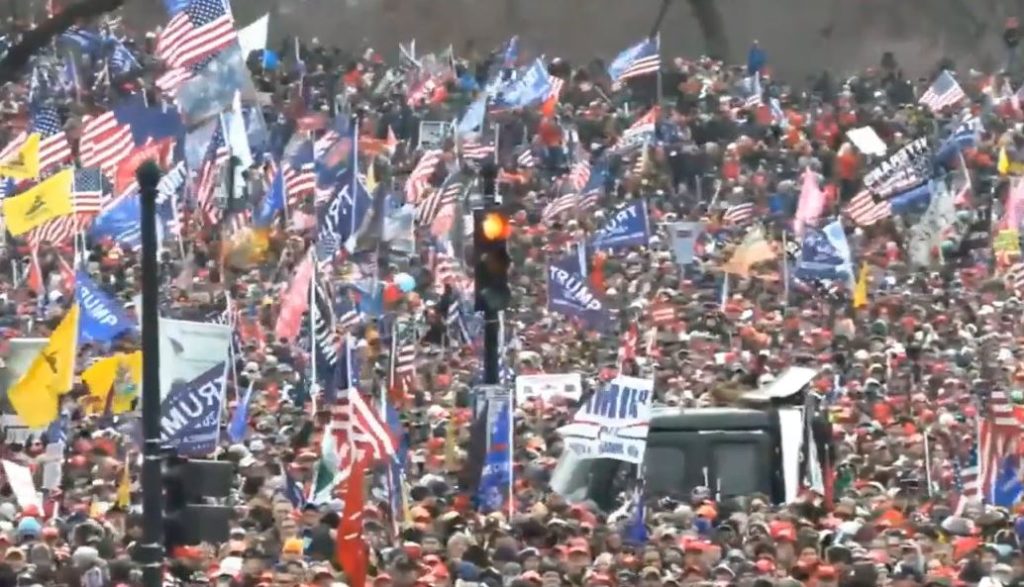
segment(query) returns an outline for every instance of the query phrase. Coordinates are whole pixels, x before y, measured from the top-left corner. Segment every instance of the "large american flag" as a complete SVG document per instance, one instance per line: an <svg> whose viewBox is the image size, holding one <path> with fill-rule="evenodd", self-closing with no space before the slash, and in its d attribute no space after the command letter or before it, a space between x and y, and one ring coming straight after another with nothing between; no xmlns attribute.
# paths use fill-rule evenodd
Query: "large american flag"
<svg viewBox="0 0 1024 587"><path fill-rule="evenodd" d="M620 85L625 81L632 78L659 72L661 64L658 38L648 38L629 48L620 53L613 61L608 68L611 79L615 85Z"/></svg>
<svg viewBox="0 0 1024 587"><path fill-rule="evenodd" d="M853 197L845 209L846 214L856 223L861 226L869 226L887 218L892 216L893 212L890 200L878 200L870 191L864 190Z"/></svg>
<svg viewBox="0 0 1024 587"><path fill-rule="evenodd" d="M196 187L196 198L197 206L209 224L214 224L219 218L219 213L215 199L216 192L221 180L220 172L222 165L228 161L230 154L225 141L222 127L218 123L209 143L200 167Z"/></svg>
<svg viewBox="0 0 1024 587"><path fill-rule="evenodd" d="M417 204L420 198L429 186L429 181L442 159L443 152L440 150L427 150L421 157L408 179L406 185L406 202L412 204Z"/></svg>
<svg viewBox="0 0 1024 587"><path fill-rule="evenodd" d="M573 165L570 171L570 183L575 191L583 190L589 181L592 173L591 166L588 160L582 158Z"/></svg>
<svg viewBox="0 0 1024 587"><path fill-rule="evenodd" d="M24 145L30 134L36 133L40 135L39 153L40 171L44 172L49 168L70 162L72 153L57 110L52 107L37 108L33 113L28 131L22 133L13 139L9 145L0 152L0 160L7 160L14 156Z"/></svg>
<svg viewBox="0 0 1024 587"><path fill-rule="evenodd" d="M928 107L934 112L941 110L945 107L954 105L966 97L966 95L957 81L949 72L944 70L932 83L928 90L919 98L919 103Z"/></svg>
<svg viewBox="0 0 1024 587"><path fill-rule="evenodd" d="M135 145L130 126L126 124L120 124L112 110L97 116L89 116L85 117L79 144L79 155L82 166L100 168L106 175L112 175L116 170L118 164L131 153Z"/></svg>
<svg viewBox="0 0 1024 587"><path fill-rule="evenodd" d="M208 57L226 48L237 40L237 35L232 17L222 0L192 0L184 10L175 15L157 37L156 56L164 61L169 68L187 68Z"/></svg>

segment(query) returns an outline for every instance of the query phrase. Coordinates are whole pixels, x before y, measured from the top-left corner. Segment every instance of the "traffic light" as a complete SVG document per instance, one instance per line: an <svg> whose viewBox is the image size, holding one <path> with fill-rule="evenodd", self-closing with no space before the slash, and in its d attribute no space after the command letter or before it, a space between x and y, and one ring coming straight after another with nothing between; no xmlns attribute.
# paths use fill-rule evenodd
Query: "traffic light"
<svg viewBox="0 0 1024 587"><path fill-rule="evenodd" d="M496 209L474 210L475 299L475 311L497 312L507 308L511 299L509 280L510 259L507 248L507 243L511 233L511 225L507 215Z"/></svg>
<svg viewBox="0 0 1024 587"><path fill-rule="evenodd" d="M163 476L164 498L164 542L167 555L172 556L177 547L197 544L201 542L220 543L228 540L233 507L211 503L207 501L227 498L230 494L235 465L225 461L193 460L172 456L165 461Z"/></svg>

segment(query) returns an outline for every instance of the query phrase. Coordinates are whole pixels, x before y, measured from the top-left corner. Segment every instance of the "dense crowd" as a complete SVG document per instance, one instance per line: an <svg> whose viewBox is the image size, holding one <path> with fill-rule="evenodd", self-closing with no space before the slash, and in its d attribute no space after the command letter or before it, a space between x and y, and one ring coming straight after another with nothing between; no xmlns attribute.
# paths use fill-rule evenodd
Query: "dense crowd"
<svg viewBox="0 0 1024 587"><path fill-rule="evenodd" d="M166 316L198 321L222 314L235 331L219 440L209 455L238 464L229 541L174 549L168 555L165 585L321 586L657 587L663 585L811 586L1016 585L1024 581L1020 426L1024 424L1024 368L1018 343L1024 332L1019 235L1024 112L1011 75L959 70L948 60L920 80L906 77L893 54L845 79L826 73L795 87L771 75L770 47L753 46L745 66L661 56L660 71L613 81L606 63L545 62L550 91L524 107L486 107L476 127L464 133L476 102L531 69L514 40L490 54L418 54L404 45L397 60L381 47L353 54L313 39L249 53L241 99L252 156L224 158L218 165L214 222L199 200L208 142L182 127L180 150L163 163L169 177L190 148L199 154L178 185L161 247L162 311ZM575 412L573 402L516 400L511 435L512 489L496 508L477 499L482 459L472 391L481 380L481 336L473 314L467 214L493 165L502 208L511 216L512 303L504 318L502 376L578 372L588 394L622 372L653 379L658 404L688 408L735 405L741 392L766 385L791 365L818 369L810 385L832 424L829 491L808 490L792 504L755 494L718 502L711 488L647 497L639 537L632 513L605 511L592 502L570 503L547 485L564 447L557 431ZM93 390L83 373L101 358L139 349L139 335L132 331L107 344L79 343L73 388L61 391L60 416L44 429L18 426L17 409L7 404L2 459L27 466L42 497L31 505L6 475L0 491L0 585L140 585L141 497L137 386L120 405L109 385ZM33 122L40 93L47 94L70 147L67 165L87 167L89 121L135 95L173 115L176 107L156 34L133 34L113 19L80 25L117 42L101 58L84 53L82 37L61 37L73 50L42 55L3 94L4 134L11 140ZM7 235L0 261L0 333L5 364L20 338L49 338L75 301L73 266L131 312L140 287L139 250L122 239L85 230L61 241ZM325 248L314 268L337 314L332 334L348 355L350 386L393 430L394 453L319 494L329 440L338 409L313 374L315 334L308 299L295 334L279 336L310 250ZM285 200L270 222L260 222L282 168L301 176L296 153L308 147L316 171L348 156L334 152L355 125L358 166L384 227L347 233L355 247L325 247L322 236L332 185L286 181ZM547 266L570 256L621 207L644 200L651 234L647 245L590 254L579 265L608 315L601 326L550 308ZM869 193L870 174L886 158L922 138L929 143L927 198L904 205L901 193ZM821 278L800 273L804 235L839 218L852 253L844 277ZM354 499L361 500L361 565L345 561L340 544ZM919 230L944 189L956 210L921 242ZM668 229L681 221L701 226L688 259L681 258ZM639 145L623 148L647 115L653 129ZM102 198L118 199L116 173L106 169ZM879 152L849 132L867 127L883 145ZM7 44L16 43L25 28L9 22ZM745 261L752 234L767 246ZM9 180L8 198L27 188ZM960 92L936 86L947 75ZM241 172L221 182L224 167Z"/></svg>

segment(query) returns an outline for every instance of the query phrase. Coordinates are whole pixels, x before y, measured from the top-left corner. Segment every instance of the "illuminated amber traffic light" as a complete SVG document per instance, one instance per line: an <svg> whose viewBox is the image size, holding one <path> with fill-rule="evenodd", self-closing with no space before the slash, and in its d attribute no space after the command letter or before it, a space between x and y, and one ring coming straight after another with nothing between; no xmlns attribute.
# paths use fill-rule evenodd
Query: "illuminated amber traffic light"
<svg viewBox="0 0 1024 587"><path fill-rule="evenodd" d="M481 222L482 234L483 238L490 241L499 240L507 240L511 233L511 226L507 217L498 212L486 212Z"/></svg>
<svg viewBox="0 0 1024 587"><path fill-rule="evenodd" d="M507 308L511 300L509 281L510 260L507 248L507 241L511 233L510 219L502 212L495 210L478 210L474 212L475 298L475 310L494 314Z"/></svg>

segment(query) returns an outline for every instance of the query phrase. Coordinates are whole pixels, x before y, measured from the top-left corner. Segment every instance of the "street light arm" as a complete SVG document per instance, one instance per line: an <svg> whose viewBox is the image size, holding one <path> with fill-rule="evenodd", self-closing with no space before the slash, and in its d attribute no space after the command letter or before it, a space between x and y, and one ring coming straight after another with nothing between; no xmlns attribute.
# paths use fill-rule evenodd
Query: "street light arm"
<svg viewBox="0 0 1024 587"><path fill-rule="evenodd" d="M59 35L67 30L78 21L93 18L121 7L126 0L83 0L69 6L24 34L21 41L10 48L0 62L0 84L16 81L32 56L42 51Z"/></svg>

